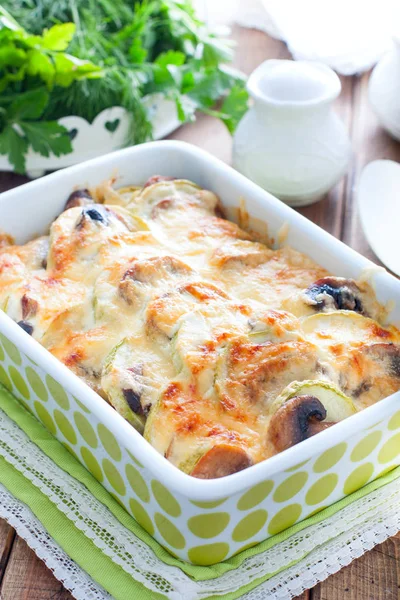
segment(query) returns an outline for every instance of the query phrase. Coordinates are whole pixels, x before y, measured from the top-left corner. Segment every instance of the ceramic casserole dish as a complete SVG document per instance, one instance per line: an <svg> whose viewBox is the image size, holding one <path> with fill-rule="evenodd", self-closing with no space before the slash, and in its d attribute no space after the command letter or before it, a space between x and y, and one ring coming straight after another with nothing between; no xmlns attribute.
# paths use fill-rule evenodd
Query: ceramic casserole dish
<svg viewBox="0 0 400 600"><path fill-rule="evenodd" d="M341 499L400 464L400 392L391 396L270 459L222 479L206 480L196 479L180 471L163 457L127 422L111 407L8 317L0 311L0 380L47 428L60 442L67 446L104 486L151 535L173 554L186 561L205 565L223 561L244 548L266 539ZM16 243L23 243L47 231L50 224L63 209L67 197L74 188L96 185L115 175L119 186L143 182L156 173L190 180L216 193L228 210L239 206L244 198L251 217L268 224L269 235L276 240L282 225L287 231L287 244L307 255L335 275L357 279L367 268L380 303L390 305L389 322L395 324L400 322L400 282L382 269L370 269L373 264L206 152L180 142L166 141L146 144L107 155L53 174L2 194L0 198L0 229L14 237Z"/></svg>

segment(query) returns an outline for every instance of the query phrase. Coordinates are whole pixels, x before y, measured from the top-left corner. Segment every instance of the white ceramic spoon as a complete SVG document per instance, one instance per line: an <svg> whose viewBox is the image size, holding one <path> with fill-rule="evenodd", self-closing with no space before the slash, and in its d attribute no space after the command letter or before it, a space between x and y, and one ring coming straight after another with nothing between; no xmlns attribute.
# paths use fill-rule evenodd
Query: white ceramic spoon
<svg viewBox="0 0 400 600"><path fill-rule="evenodd" d="M363 229L370 246L378 257L391 271L400 276L400 163L388 160L378 160L370 163L365 167L361 175L357 195L359 213Z"/></svg>

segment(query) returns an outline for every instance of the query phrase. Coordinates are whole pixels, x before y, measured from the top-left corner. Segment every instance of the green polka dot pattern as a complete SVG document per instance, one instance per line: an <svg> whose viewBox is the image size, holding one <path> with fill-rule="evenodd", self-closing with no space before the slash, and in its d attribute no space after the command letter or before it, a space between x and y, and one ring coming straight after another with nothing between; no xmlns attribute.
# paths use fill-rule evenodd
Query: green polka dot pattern
<svg viewBox="0 0 400 600"><path fill-rule="evenodd" d="M368 482L371 477L373 473L374 467L372 463L366 463L356 468L347 478L345 482L343 490L345 495L351 494L356 491L362 487Z"/></svg>
<svg viewBox="0 0 400 600"><path fill-rule="evenodd" d="M222 542L218 542L220 543L208 544L194 547L189 550L188 554L189 560L193 563L198 565L205 566L211 565L222 561L226 558L229 551L229 544Z"/></svg>
<svg viewBox="0 0 400 600"><path fill-rule="evenodd" d="M34 405L37 415L39 419L48 430L55 436L57 430L54 422L52 418L46 408L40 403L36 401Z"/></svg>
<svg viewBox="0 0 400 600"><path fill-rule="evenodd" d="M151 483L151 487L155 498L160 507L167 513L171 516L178 517L181 513L181 508L179 504L172 494L159 482L154 479Z"/></svg>
<svg viewBox="0 0 400 600"><path fill-rule="evenodd" d="M196 501L192 500L191 503L195 506L205 509L210 509L218 507L226 501L226 498L220 500L214 501L204 502L206 501Z"/></svg>
<svg viewBox="0 0 400 600"><path fill-rule="evenodd" d="M136 500L131 498L129 501L129 506L133 515L137 521L150 535L154 535L154 526L148 514L141 504Z"/></svg>
<svg viewBox="0 0 400 600"><path fill-rule="evenodd" d="M330 469L338 463L343 456L346 451L347 447L347 443L341 443L326 451L316 460L314 464L313 469L316 473L321 473L326 471Z"/></svg>
<svg viewBox="0 0 400 600"><path fill-rule="evenodd" d="M237 542L242 542L247 540L256 535L264 526L268 517L268 513L264 509L259 509L249 514L240 521L235 528L232 535L233 540Z"/></svg>
<svg viewBox="0 0 400 600"><path fill-rule="evenodd" d="M67 395L63 387L49 375L47 375L46 380L47 386L52 396L59 406L65 410L68 410L70 406L70 403Z"/></svg>
<svg viewBox="0 0 400 600"><path fill-rule="evenodd" d="M37 373L32 367L28 366L25 371L29 383L33 391L39 399L44 402L48 402L48 392L46 387L41 379Z"/></svg>
<svg viewBox="0 0 400 600"><path fill-rule="evenodd" d="M71 444L75 445L77 442L77 437L74 429L70 423L67 417L60 411L57 408L54 412L54 418L59 429L63 435Z"/></svg>
<svg viewBox="0 0 400 600"><path fill-rule="evenodd" d="M149 502L150 498L150 494L147 486L145 481L139 471L132 465L128 464L125 469L128 481L132 489L139 498L144 502Z"/></svg>
<svg viewBox="0 0 400 600"><path fill-rule="evenodd" d="M156 525L162 537L172 548L179 549L183 549L186 544L185 539L179 529L168 519L163 515L159 513L155 513L155 519Z"/></svg>
<svg viewBox="0 0 400 600"><path fill-rule="evenodd" d="M103 446L112 459L116 461L120 461L122 456L121 450L114 436L103 424L99 424L97 430L98 428L98 433Z"/></svg>
<svg viewBox="0 0 400 600"><path fill-rule="evenodd" d="M112 462L105 458L102 463L103 469L106 476L109 482L114 489L119 495L124 496L126 492L125 484L121 476L116 467Z"/></svg>
<svg viewBox="0 0 400 600"><path fill-rule="evenodd" d="M81 402L75 397L73 397L76 403L82 410L88 414L90 414L90 410Z"/></svg>
<svg viewBox="0 0 400 600"><path fill-rule="evenodd" d="M259 504L269 495L273 488L274 483L270 479L255 486L246 492L240 499L237 505L238 509L243 511L250 509Z"/></svg>
<svg viewBox="0 0 400 600"><path fill-rule="evenodd" d="M174 491L153 477L149 469L144 467L136 455L122 445L118 437L89 410L84 401L69 394L63 386L30 360L3 336L0 345L0 382L12 391L43 424L54 435L75 455L88 470L138 522L144 530L157 539L159 543L174 555L200 565L211 565L226 559L318 512L391 470L400 464L400 411L323 451L305 461L299 462L230 497L207 500L190 499Z"/></svg>
<svg viewBox="0 0 400 600"><path fill-rule="evenodd" d="M396 458L400 455L400 433L398 433L385 442L378 454L378 461L381 463L385 463L390 462Z"/></svg>
<svg viewBox="0 0 400 600"><path fill-rule="evenodd" d="M311 486L308 491L306 495L306 503L309 505L313 505L318 504L322 502L332 494L338 483L339 478L337 474L332 473L324 476Z"/></svg>
<svg viewBox="0 0 400 600"><path fill-rule="evenodd" d="M128 450L127 449L127 453L129 456L138 467L143 468L144 468L143 466L133 454Z"/></svg>
<svg viewBox="0 0 400 600"><path fill-rule="evenodd" d="M74 420L79 432L86 443L92 448L97 448L98 444L97 437L94 430L92 426L86 417L82 413L76 412L74 414Z"/></svg>
<svg viewBox="0 0 400 600"><path fill-rule="evenodd" d="M364 459L372 453L375 449L379 443L382 437L382 431L373 431L359 442L354 448L352 452L350 457L352 462L358 462Z"/></svg>
<svg viewBox="0 0 400 600"><path fill-rule="evenodd" d="M15 365L20 366L22 362L21 354L14 344L9 340L2 334L0 334L0 339L4 348L5 352L11 360Z"/></svg>
<svg viewBox="0 0 400 600"><path fill-rule="evenodd" d="M0 383L9 390L11 390L12 387L11 382L7 373L3 367L4 366L0 365Z"/></svg>
<svg viewBox="0 0 400 600"><path fill-rule="evenodd" d="M270 521L268 527L268 532L270 535L274 535L286 529L296 523L297 520L299 519L302 512L302 508L300 504L292 504L283 508L277 513L273 517Z"/></svg>
<svg viewBox="0 0 400 600"><path fill-rule="evenodd" d="M398 429L400 429L400 411L399 411L393 415L388 424L388 429L392 431Z"/></svg>
<svg viewBox="0 0 400 600"><path fill-rule="evenodd" d="M195 516L188 520L188 526L190 531L196 536L202 538L214 538L225 530L230 520L229 514L224 512L216 512Z"/></svg>
<svg viewBox="0 0 400 600"><path fill-rule="evenodd" d="M81 453L84 463L87 468L98 481L102 482L104 478L102 470L98 462L95 457L90 450L85 447L81 447Z"/></svg>
<svg viewBox="0 0 400 600"><path fill-rule="evenodd" d="M29 399L30 395L28 388L24 379L18 370L13 366L9 366L9 373L11 380L13 384L21 395L22 395L24 399Z"/></svg>
<svg viewBox="0 0 400 600"><path fill-rule="evenodd" d="M273 498L275 502L284 502L289 500L295 496L304 486L308 478L308 474L303 471L294 474L280 484L274 493Z"/></svg>

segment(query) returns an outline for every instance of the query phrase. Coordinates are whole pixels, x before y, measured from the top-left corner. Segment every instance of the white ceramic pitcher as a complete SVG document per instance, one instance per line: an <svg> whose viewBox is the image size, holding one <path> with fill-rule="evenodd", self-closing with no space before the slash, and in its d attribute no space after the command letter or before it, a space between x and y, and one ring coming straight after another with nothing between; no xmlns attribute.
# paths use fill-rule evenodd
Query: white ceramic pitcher
<svg viewBox="0 0 400 600"><path fill-rule="evenodd" d="M351 145L344 125L332 109L332 102L340 94L341 86L338 76L328 67L322 64L307 61L267 60L250 75L247 86L254 103L239 125L234 138L233 159L234 167L268 191L293 206L307 205L317 200L333 186L345 173L351 153Z"/></svg>
<svg viewBox="0 0 400 600"><path fill-rule="evenodd" d="M396 139L400 141L400 34L394 41L394 47L379 61L372 74L369 83L369 100L382 126Z"/></svg>

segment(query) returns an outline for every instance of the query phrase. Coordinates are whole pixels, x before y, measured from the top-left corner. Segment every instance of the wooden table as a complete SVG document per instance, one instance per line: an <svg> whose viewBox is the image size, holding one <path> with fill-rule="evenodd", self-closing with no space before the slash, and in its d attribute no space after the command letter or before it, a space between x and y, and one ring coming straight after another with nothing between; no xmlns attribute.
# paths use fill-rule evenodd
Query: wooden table
<svg viewBox="0 0 400 600"><path fill-rule="evenodd" d="M362 233L354 200L354 193L363 165L377 158L389 158L400 161L400 144L393 141L380 128L368 105L367 95L368 73L360 77L342 78L343 91L337 102L337 110L347 126L352 140L354 156L348 175L320 202L301 210L303 214L348 244L353 248L377 262ZM353 563L314 588L304 593L298 600L397 600L400 596L400 534L378 546ZM2 600L72 600L72 596L62 586L45 566L5 522L0 520L0 591ZM261 62L269 58L288 58L289 54L284 44L256 31L247 30L234 26L233 35L238 43L236 66L248 74ZM231 148L231 139L224 126L213 118L201 116L196 123L182 127L169 138L188 141L205 149L226 162L230 162ZM24 178L13 175L0 174L0 189L5 190L25 182Z"/></svg>

